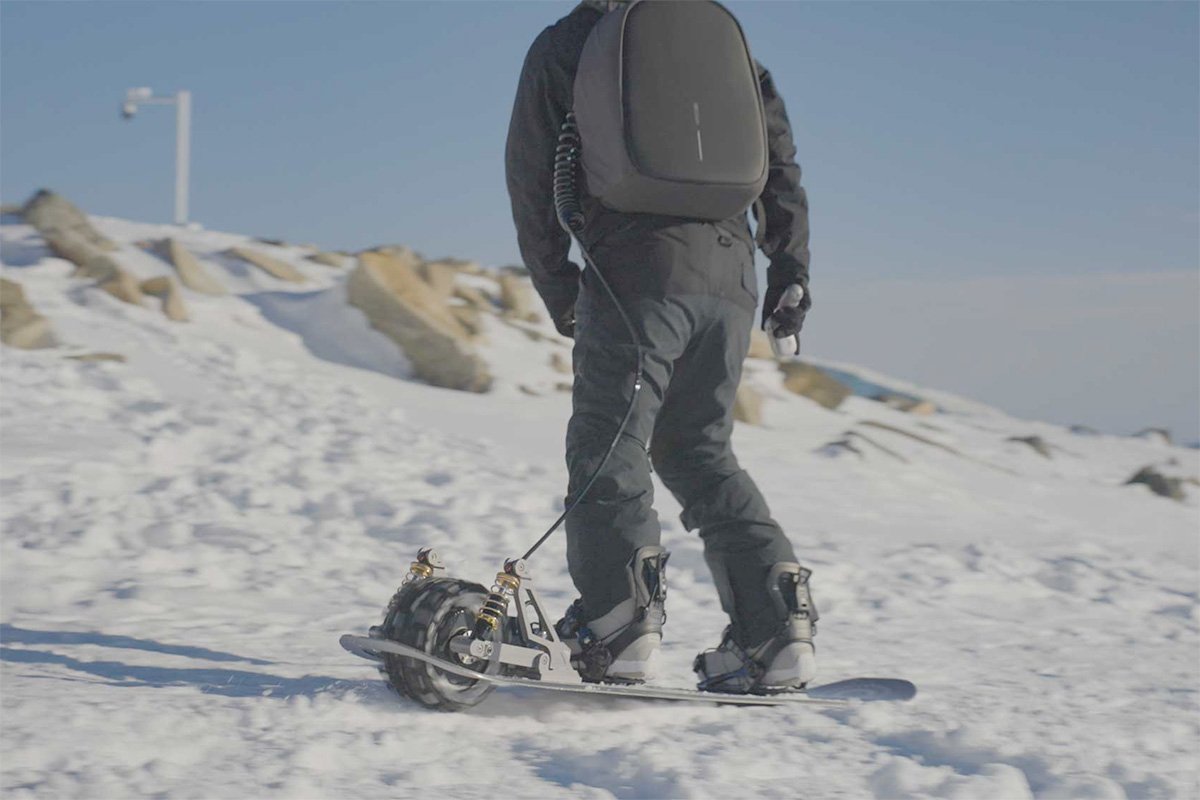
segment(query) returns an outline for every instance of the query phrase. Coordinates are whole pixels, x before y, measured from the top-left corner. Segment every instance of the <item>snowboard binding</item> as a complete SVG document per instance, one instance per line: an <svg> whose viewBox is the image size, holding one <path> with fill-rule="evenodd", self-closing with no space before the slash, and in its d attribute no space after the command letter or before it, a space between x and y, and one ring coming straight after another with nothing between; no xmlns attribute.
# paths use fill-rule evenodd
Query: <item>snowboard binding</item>
<svg viewBox="0 0 1200 800"><path fill-rule="evenodd" d="M369 638L397 642L474 671L490 675L546 681L559 684L582 682L572 665L570 649L559 637L535 588L524 559L508 559L489 590L476 583L436 575L445 566L433 548L421 548L402 584L388 603L382 624L369 628ZM370 651L366 652L379 661L381 673L396 692L431 708L455 711L479 704L494 688L492 683L463 677L411 657L383 651ZM515 600L515 616L508 613Z"/></svg>

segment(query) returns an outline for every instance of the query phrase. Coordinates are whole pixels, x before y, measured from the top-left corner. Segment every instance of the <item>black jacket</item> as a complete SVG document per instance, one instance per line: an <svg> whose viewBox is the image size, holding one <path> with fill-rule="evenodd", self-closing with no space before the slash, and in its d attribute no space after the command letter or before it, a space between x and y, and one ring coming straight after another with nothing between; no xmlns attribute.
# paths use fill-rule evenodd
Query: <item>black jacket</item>
<svg viewBox="0 0 1200 800"><path fill-rule="evenodd" d="M580 268L569 260L570 239L557 222L553 201L553 162L560 126L573 103L574 78L585 40L602 13L583 3L534 39L524 62L510 124L506 148L506 177L521 254L537 289L552 316L558 320L572 309L579 289ZM693 292L722 295L753 309L757 302L753 285L747 286L745 276L709 274L704 268L708 248L740 244L753 253L754 242L744 213L717 224L646 214L627 214L606 209L585 193L582 198L587 224L580 238L618 293L638 293L656 296ZM767 70L757 65L767 123L770 165L768 180L760 198L766 215L762 249L769 260L768 283L773 287L798 282L808 287L808 207L785 107Z"/></svg>

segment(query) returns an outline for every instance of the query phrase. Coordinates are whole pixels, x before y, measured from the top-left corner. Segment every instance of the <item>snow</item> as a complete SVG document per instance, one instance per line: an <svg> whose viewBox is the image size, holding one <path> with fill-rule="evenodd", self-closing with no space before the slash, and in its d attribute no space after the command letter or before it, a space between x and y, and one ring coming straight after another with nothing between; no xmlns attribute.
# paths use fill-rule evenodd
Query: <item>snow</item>
<svg viewBox="0 0 1200 800"><path fill-rule="evenodd" d="M787 393L769 364L750 363L748 380L765 395L765 427L738 426L736 449L814 573L821 680L864 675L905 676L921 688L914 702L830 709L726 708L498 692L468 714L439 714L396 699L367 664L340 650L336 637L374 624L419 546L436 545L454 575L486 582L504 558L522 553L562 509L562 438L571 403L549 358L570 352L544 323L540 342L505 321L489 319L484 353L498 380L487 396L445 391L410 380L406 359L344 302L344 272L307 262L305 248L270 247L238 235L96 218L139 277L171 272L133 242L176 234L235 294L211 298L184 291L193 322L172 324L151 304L132 308L70 277L71 265L48 254L31 228L6 221L0 230L4 267L67 344L60 351L2 351L0 395L0 618L0 784L6 797L773 797L1197 797L1200 737L1199 487L1181 504L1123 482L1148 463L1190 478L1200 474L1200 453L1152 438L1078 435L852 365L832 365L892 390L934 399L944 412L919 418L855 396L834 412ZM661 684L689 686L691 656L716 642L724 624L696 537L683 530L673 498L659 485L656 499L672 558ZM573 597L559 534L531 562L545 600L558 609ZM218 254L235 243L258 247L302 270L309 283L287 284ZM128 363L71 361L64 354L120 352ZM850 430L860 433L858 454L823 447ZM1032 435L1048 442L1052 459L1010 438Z"/></svg>

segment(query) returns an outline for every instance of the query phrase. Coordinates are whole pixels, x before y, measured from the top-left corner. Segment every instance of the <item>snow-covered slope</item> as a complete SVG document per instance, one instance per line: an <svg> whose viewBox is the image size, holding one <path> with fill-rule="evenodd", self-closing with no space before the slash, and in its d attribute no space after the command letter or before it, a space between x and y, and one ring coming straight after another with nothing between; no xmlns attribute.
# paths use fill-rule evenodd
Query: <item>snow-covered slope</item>
<svg viewBox="0 0 1200 800"><path fill-rule="evenodd" d="M935 399L944 412L918 418L856 396L832 412L784 390L771 364L750 361L748 380L766 396L764 427L739 426L735 446L809 566L822 619L818 644L822 679L875 674L908 677L922 690L914 703L831 710L719 708L498 693L469 714L437 714L396 700L368 666L340 650L337 635L373 624L419 545L437 545L455 575L482 581L539 535L562 507L562 436L571 405L549 360L568 347L489 318L484 355L497 374L495 391L479 396L411 382L405 358L344 301L344 273L306 261L303 248L266 248L310 277L305 285L286 284L218 255L246 237L95 219L98 228L123 245L118 257L142 278L171 271L131 242L175 234L236 293L224 298L185 293L193 322L181 324L88 287L23 224L3 225L4 276L18 281L66 345L58 350L2 352L0 430L2 781L5 796L78 797L907 797L1194 797L1200 744L1197 501L1174 502L1123 481L1147 463L1195 477L1198 452L1138 438L1082 436L859 370L870 380ZM656 496L671 557L669 611L661 683L689 686L691 656L717 641L724 624L696 538L681 528L673 499L662 489ZM538 583L556 608L573 597L559 535L532 560ZM67 359L93 351L121 353L128 363ZM1009 438L1033 435L1048 443L1050 459ZM829 445L852 429L859 454Z"/></svg>

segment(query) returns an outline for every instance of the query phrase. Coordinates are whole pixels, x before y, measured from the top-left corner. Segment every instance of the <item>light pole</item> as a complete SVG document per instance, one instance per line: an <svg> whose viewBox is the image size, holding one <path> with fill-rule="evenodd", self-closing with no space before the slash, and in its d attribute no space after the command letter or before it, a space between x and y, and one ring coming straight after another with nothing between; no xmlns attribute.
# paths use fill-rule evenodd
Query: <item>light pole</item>
<svg viewBox="0 0 1200 800"><path fill-rule="evenodd" d="M128 89L121 110L122 118L128 120L133 118L139 105L176 105L176 171L175 194L175 224L182 226L188 223L188 206L190 145L191 91L182 90L171 96L155 96L150 88L146 87Z"/></svg>

